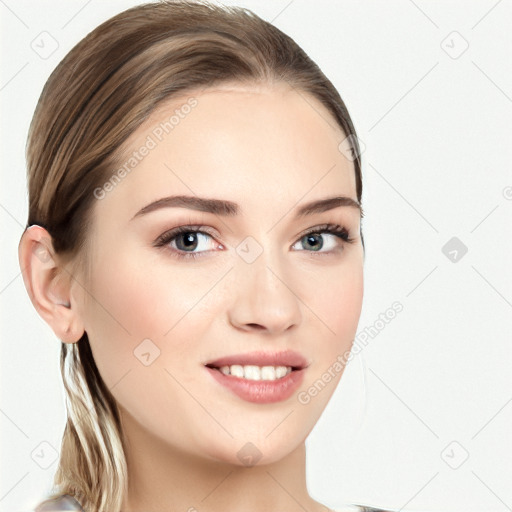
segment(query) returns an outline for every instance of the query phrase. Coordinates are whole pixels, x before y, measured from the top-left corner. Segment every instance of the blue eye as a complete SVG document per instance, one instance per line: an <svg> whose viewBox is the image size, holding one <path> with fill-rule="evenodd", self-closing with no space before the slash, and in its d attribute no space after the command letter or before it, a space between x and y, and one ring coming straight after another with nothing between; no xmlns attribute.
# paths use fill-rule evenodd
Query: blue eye
<svg viewBox="0 0 512 512"><path fill-rule="evenodd" d="M207 249L202 251L194 252L198 247L204 247L205 244L201 244L201 239L214 237L208 232L202 230L200 226L180 226L161 235L155 242L155 246L158 247L168 246L171 251L179 258L196 258L202 253L207 252Z"/></svg>
<svg viewBox="0 0 512 512"><path fill-rule="evenodd" d="M324 253L331 252L337 248L339 244L334 237L336 237L346 243L354 243L355 239L350 237L350 234L347 229L338 225L327 224L315 227L310 229L302 235L299 241L295 245L298 243L312 247L311 252L320 252ZM327 250L322 251L320 250L325 248L324 235L330 235L330 239L327 243Z"/></svg>
<svg viewBox="0 0 512 512"><path fill-rule="evenodd" d="M173 241L175 242L178 250L187 251L193 251L201 246L201 238L206 238L207 234L197 231L192 232L188 231L175 236Z"/></svg>
<svg viewBox="0 0 512 512"><path fill-rule="evenodd" d="M180 226L164 233L158 237L154 243L155 247L167 247L175 257L179 258L196 258L208 252L207 243L208 238L213 240L213 235L205 230L203 226ZM300 237L293 247L298 244L302 244L309 252L328 253L335 251L339 244L334 237L338 238L342 243L354 243L355 239L350 237L349 231L344 227L334 224L325 224L310 229ZM330 240L324 241L325 235L330 235ZM223 247L219 244L211 243L212 246Z"/></svg>

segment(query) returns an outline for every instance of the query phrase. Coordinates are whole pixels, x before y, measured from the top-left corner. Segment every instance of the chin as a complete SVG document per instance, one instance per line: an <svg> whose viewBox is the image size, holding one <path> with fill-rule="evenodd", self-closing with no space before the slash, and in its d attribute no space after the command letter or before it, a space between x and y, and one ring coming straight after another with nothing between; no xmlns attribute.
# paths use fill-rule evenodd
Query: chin
<svg viewBox="0 0 512 512"><path fill-rule="evenodd" d="M296 444L284 445L280 442L280 438L259 442L248 437L245 442L239 435L237 438L228 443L231 446L220 446L215 451L208 453L209 458L229 465L241 467L247 467L267 465L275 463L281 460L290 454L297 448L299 443ZM288 436L288 443L290 438Z"/></svg>

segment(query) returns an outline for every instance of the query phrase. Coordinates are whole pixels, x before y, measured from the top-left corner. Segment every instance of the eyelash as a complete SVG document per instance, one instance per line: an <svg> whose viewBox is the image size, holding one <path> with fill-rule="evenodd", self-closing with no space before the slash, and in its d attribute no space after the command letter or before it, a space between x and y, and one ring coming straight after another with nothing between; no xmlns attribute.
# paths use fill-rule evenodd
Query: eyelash
<svg viewBox="0 0 512 512"><path fill-rule="evenodd" d="M214 238L214 234L209 232L208 230L204 230L204 226L192 225L178 227L168 231L159 236L154 242L154 246L158 248L165 248L167 245L181 234L188 233L200 233ZM350 237L350 232L345 228L337 224L324 224L309 229L301 235L297 241L311 234L331 234L336 236L341 239L345 243L353 244L357 239ZM190 258L195 259L202 256L205 253L210 251L202 251L198 253L187 252L171 248L170 249L174 256L180 259L186 259ZM317 254L328 254L332 251L320 252ZM308 251L315 254L318 251Z"/></svg>

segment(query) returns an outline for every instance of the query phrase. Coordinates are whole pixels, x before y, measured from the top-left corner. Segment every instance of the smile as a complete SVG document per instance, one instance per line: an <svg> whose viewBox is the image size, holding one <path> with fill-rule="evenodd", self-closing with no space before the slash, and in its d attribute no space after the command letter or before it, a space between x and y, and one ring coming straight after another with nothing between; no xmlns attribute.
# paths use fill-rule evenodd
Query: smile
<svg viewBox="0 0 512 512"><path fill-rule="evenodd" d="M217 368L213 366L208 366L218 370L225 375L231 375L240 378L257 381L261 380L266 381L272 381L283 378L292 371L292 367L288 366L270 366L242 365L234 364L229 366L227 365Z"/></svg>

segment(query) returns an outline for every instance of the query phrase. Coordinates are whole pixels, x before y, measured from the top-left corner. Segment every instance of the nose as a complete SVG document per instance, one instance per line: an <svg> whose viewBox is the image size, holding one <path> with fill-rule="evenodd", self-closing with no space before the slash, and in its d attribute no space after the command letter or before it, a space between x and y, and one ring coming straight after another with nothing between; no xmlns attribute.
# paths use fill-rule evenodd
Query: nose
<svg viewBox="0 0 512 512"><path fill-rule="evenodd" d="M241 258L237 258L232 276L233 292L228 313L230 323L239 330L260 332L275 335L296 328L300 323L302 302L296 289L296 277L284 270L285 264L272 257L269 251L264 250L260 256L252 263L248 263Z"/></svg>

